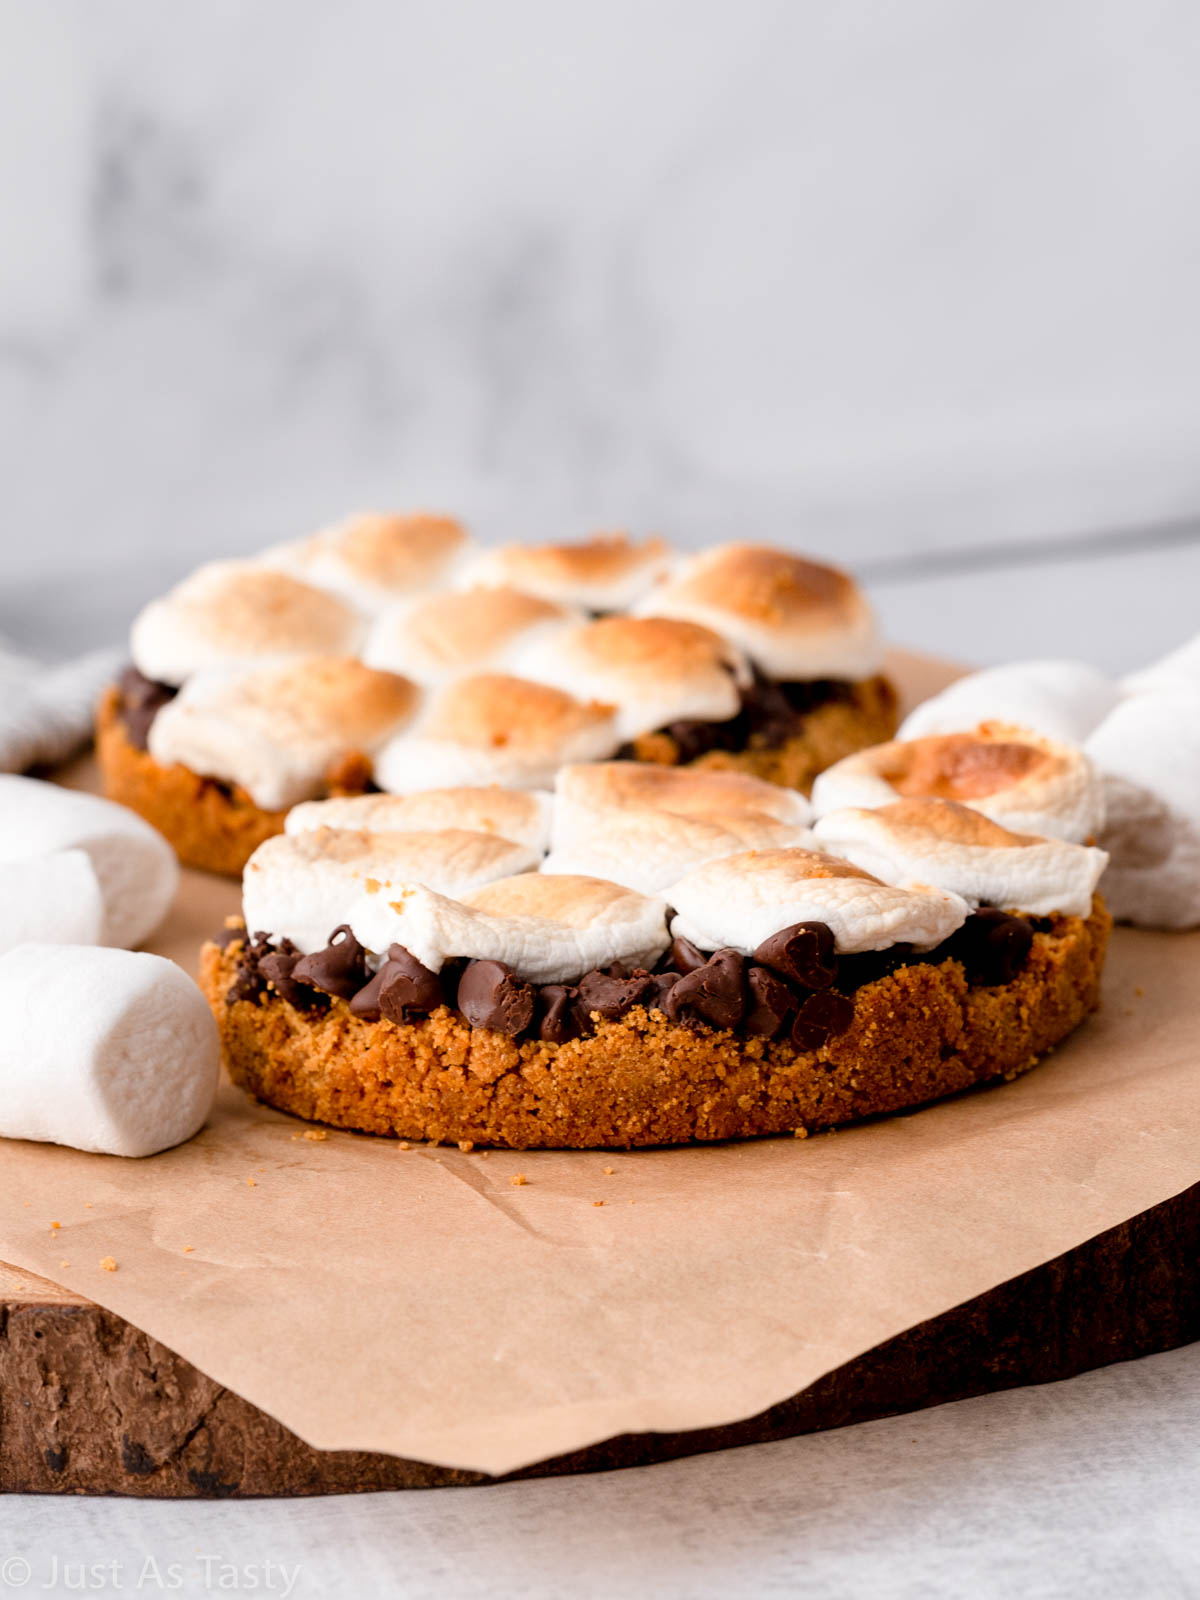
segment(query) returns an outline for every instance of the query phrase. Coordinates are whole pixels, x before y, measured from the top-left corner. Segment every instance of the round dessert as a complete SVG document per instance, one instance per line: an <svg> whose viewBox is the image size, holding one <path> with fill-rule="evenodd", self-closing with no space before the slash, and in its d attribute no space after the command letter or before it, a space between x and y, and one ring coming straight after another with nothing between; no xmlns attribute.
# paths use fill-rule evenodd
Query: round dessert
<svg viewBox="0 0 1200 1600"><path fill-rule="evenodd" d="M849 576L780 550L733 544L681 563L662 540L603 534L574 544L511 545L475 553L465 530L452 517L371 512L246 560L209 563L141 612L131 631L132 668L104 696L97 716L97 745L107 792L160 827L186 864L236 874L260 842L279 833L292 804L383 789L398 794L465 784L546 787L565 763L617 759L742 772L805 792L823 767L895 732L896 692L879 670L880 647L872 611ZM303 676L331 657L344 660L340 690L313 691Z"/></svg>
<svg viewBox="0 0 1200 1600"><path fill-rule="evenodd" d="M580 767L561 776L551 839L566 798L563 845L586 834L589 820L626 806L640 838L659 799L667 838L678 832L677 877L659 892L569 871L529 870L540 852L515 812L510 844L471 825L486 812L468 788L444 792L444 832L404 832L404 814L379 815L389 832L352 826L371 801L329 802L330 825L320 826L321 805L305 807L304 825L256 850L244 874L244 916L204 949L201 971L233 1080L261 1101L306 1118L393 1137L519 1148L626 1147L812 1130L912 1106L1030 1068L1096 1007L1110 919L1095 889L1107 857L1095 848L1015 833L955 801L910 799L876 809L829 812L800 843L741 849L738 829L805 824L771 812L771 787L734 774L680 773L665 782L631 766L631 782L595 781ZM656 847L626 877L661 877L665 858Z"/></svg>

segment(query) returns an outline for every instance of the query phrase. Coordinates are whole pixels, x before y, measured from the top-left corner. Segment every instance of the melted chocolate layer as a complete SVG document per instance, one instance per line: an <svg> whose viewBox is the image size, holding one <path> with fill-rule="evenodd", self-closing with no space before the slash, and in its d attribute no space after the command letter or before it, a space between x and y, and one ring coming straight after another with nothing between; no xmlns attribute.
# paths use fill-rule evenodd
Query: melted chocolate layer
<svg viewBox="0 0 1200 1600"><path fill-rule="evenodd" d="M677 747L679 763L688 763L713 750L741 752L753 743L758 748L779 748L800 731L807 715L820 705L851 700L856 686L850 681L827 679L787 682L772 681L755 669L754 682L740 690L741 707L736 717L724 722L689 720L672 722L656 732L669 736ZM617 752L617 759L636 759L634 743L628 743Z"/></svg>
<svg viewBox="0 0 1200 1600"><path fill-rule="evenodd" d="M132 664L122 674L118 682L121 697L119 713L131 743L139 750L147 751L149 730L159 710L177 695L177 688L147 678Z"/></svg>
<svg viewBox="0 0 1200 1600"><path fill-rule="evenodd" d="M618 1021L638 1006L662 1009L672 1021L771 1039L787 1034L799 1050L815 1050L851 1025L857 989L904 966L958 960L972 986L996 986L1012 981L1025 964L1034 940L1031 922L997 910L981 909L938 948L919 954L903 943L881 952L837 956L828 926L813 922L794 925L770 937L748 958L730 947L706 955L684 940L675 940L653 972L615 965L585 973L576 983L537 985L523 981L504 963L488 960L454 961L435 974L398 944L391 945L383 966L373 975L367 970L364 950L345 925L335 929L325 949L301 958L287 939L274 944L263 932L244 940L228 1002L281 1000L303 1010L328 1007L331 997L347 1000L353 1013L368 1020L419 1021L443 1005L453 1008L473 1027L561 1044L595 1031L596 1019Z"/></svg>

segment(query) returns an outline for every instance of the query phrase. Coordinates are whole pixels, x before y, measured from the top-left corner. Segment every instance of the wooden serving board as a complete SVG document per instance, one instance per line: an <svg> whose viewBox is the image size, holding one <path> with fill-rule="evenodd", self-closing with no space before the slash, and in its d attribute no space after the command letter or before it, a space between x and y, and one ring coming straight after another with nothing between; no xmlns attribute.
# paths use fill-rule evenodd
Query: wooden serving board
<svg viewBox="0 0 1200 1600"><path fill-rule="evenodd" d="M189 1497L296 1495L476 1484L496 1479L377 1454L316 1451L266 1415L118 1317L45 1281L0 1264L0 1490ZM733 1425L679 1434L630 1434L513 1474L517 1478L612 1469L832 1428L1018 1385L1055 1381L1091 1368L1166 1349L1200 1338L1200 1185L1051 1261L878 1347L760 1415Z"/></svg>

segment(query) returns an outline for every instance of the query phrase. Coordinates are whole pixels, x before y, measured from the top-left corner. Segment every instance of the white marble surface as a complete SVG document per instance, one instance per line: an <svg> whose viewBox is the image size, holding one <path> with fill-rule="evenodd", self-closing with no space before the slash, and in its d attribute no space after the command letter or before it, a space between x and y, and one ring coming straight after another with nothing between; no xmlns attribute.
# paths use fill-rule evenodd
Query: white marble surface
<svg viewBox="0 0 1200 1600"><path fill-rule="evenodd" d="M1200 186L1200 11L1186 0L920 0L890 8L864 0L613 0L590 8L537 0L482 4L211 0L203 6L153 6L142 0L0 0L0 531L5 579L140 559L172 568L187 550L250 548L364 501L452 500L497 532L572 533L606 520L657 526L686 541L723 533L779 535L848 559L1147 522L1200 510L1200 321L1193 312Z"/></svg>

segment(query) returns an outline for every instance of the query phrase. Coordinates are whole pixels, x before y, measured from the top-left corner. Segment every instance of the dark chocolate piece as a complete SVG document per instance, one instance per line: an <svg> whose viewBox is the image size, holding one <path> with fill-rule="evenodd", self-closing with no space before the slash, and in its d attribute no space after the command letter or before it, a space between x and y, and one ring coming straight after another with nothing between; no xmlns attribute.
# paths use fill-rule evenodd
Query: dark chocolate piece
<svg viewBox="0 0 1200 1600"><path fill-rule="evenodd" d="M274 951L267 932L258 932L246 945L238 961L233 981L227 993L227 1002L231 1004L240 1001L253 1001L266 992L266 983L259 970L259 963Z"/></svg>
<svg viewBox="0 0 1200 1600"><path fill-rule="evenodd" d="M121 675L118 684L121 697L119 712L131 744L143 752L147 749L149 729L160 709L176 696L178 691L175 687L146 678L137 668L130 666Z"/></svg>
<svg viewBox="0 0 1200 1600"><path fill-rule="evenodd" d="M626 976L617 964L605 971L595 971L585 974L578 983L579 1006L584 1016L590 1018L594 1012L605 1020L618 1021L639 1005L650 1007L659 1005L659 987L654 977L644 970L639 969Z"/></svg>
<svg viewBox="0 0 1200 1600"><path fill-rule="evenodd" d="M969 917L959 929L937 951L939 959L953 958L961 961L968 981L983 986L997 986L1011 981L1024 967L1033 943L1033 929L1027 921L993 908L982 908Z"/></svg>
<svg viewBox="0 0 1200 1600"><path fill-rule="evenodd" d="M562 1044L578 1037L585 1031L585 1020L578 1005L579 993L577 986L556 984L541 986L538 992L538 1007L540 1014L538 1034L543 1041Z"/></svg>
<svg viewBox="0 0 1200 1600"><path fill-rule="evenodd" d="M662 1005L671 1021L698 1019L720 1028L736 1028L745 1014L744 957L735 949L729 947L717 951L699 968L682 976L666 996Z"/></svg>
<svg viewBox="0 0 1200 1600"><path fill-rule="evenodd" d="M888 976L902 966L917 964L929 958L914 954L911 944L902 942L878 951L867 951L837 956L837 987L841 992L851 993L871 982Z"/></svg>
<svg viewBox="0 0 1200 1600"><path fill-rule="evenodd" d="M534 991L531 985L518 979L507 964L490 960L469 961L458 983L457 1005L471 1026L485 1028L515 1037L530 1026L534 1010Z"/></svg>
<svg viewBox="0 0 1200 1600"><path fill-rule="evenodd" d="M805 1052L818 1050L832 1037L845 1032L852 1022L855 1010L854 1001L832 990L824 990L809 995L801 1004L792 1028L791 1039L796 1048Z"/></svg>
<svg viewBox="0 0 1200 1600"><path fill-rule="evenodd" d="M445 1002L440 976L420 962L401 944L392 944L389 948L387 959L377 976L380 980L378 1003L381 1016L395 1023L404 1023L415 1017L426 1017Z"/></svg>
<svg viewBox="0 0 1200 1600"><path fill-rule="evenodd" d="M667 953L666 962L669 970L685 975L704 965L709 957L689 940L677 936L672 941Z"/></svg>
<svg viewBox="0 0 1200 1600"><path fill-rule="evenodd" d="M348 926L344 923L333 931L325 948L303 957L293 969L293 977L338 998L350 1000L366 985L369 977L365 951Z"/></svg>
<svg viewBox="0 0 1200 1600"><path fill-rule="evenodd" d="M746 1035L773 1038L778 1034L797 1007L797 998L784 981L768 968L761 966L750 966L746 973L749 1002L741 1027Z"/></svg>
<svg viewBox="0 0 1200 1600"><path fill-rule="evenodd" d="M282 998L299 1010L309 1010L318 1005L327 1003L324 996L311 985L295 980L294 970L303 957L291 940L284 938L277 949L262 956L258 963L259 974Z"/></svg>
<svg viewBox="0 0 1200 1600"><path fill-rule="evenodd" d="M754 960L761 965L771 968L786 979L810 990L822 990L832 986L838 975L838 962L834 952L834 937L830 928L824 923L811 921L792 925L781 930L762 942L754 952Z"/></svg>

